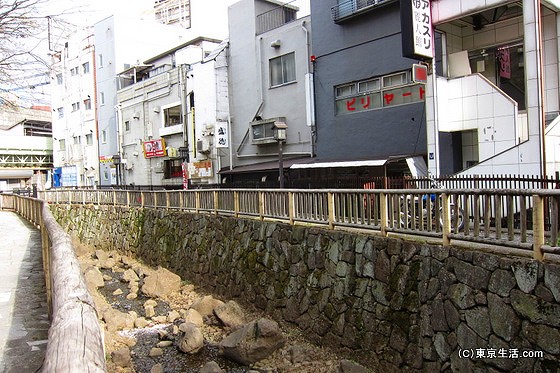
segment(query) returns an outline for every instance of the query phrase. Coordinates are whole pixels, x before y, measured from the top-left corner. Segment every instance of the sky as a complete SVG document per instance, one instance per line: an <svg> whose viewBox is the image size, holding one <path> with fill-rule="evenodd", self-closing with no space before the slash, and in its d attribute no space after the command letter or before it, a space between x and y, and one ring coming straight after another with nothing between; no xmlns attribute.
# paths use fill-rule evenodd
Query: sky
<svg viewBox="0 0 560 373"><path fill-rule="evenodd" d="M46 14L58 15L62 14L68 21L77 25L92 25L96 22L113 14L120 15L126 14L130 16L136 15L140 16L147 15L154 5L154 0L97 0L93 1L75 0L46 0L43 12ZM309 0L283 0L300 8L299 16L309 15ZM207 6L212 8L212 0L206 0Z"/></svg>
<svg viewBox="0 0 560 373"><path fill-rule="evenodd" d="M40 0L40 5L38 12L40 16L45 17L42 21L43 30L33 39L29 41L34 53L42 58L48 65L49 45L56 45L63 42L73 29L92 26L97 22L111 15L126 15L130 17L140 17L153 19L153 12L154 0L97 0L93 1L81 0ZM17 90L18 96L21 92L20 98L33 102L39 101L46 103L50 100L48 86L44 85L49 77L30 72L25 72L19 81L24 81L24 85L33 86L32 90L28 92L31 96L27 98L24 91ZM285 2L299 7L298 17L302 17L309 14L310 10L309 0L282 0ZM216 4L211 0L206 0L203 4L209 8ZM51 16L50 32L47 31L47 16ZM31 80L27 79L32 76Z"/></svg>

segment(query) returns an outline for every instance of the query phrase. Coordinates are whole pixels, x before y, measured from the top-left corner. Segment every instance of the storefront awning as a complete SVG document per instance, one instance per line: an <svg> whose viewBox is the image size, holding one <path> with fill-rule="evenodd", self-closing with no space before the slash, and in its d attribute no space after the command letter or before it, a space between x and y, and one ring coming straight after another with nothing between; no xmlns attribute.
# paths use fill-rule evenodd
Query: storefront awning
<svg viewBox="0 0 560 373"><path fill-rule="evenodd" d="M370 167L383 166L387 163L388 159L380 159L376 160L349 161L327 162L322 162L302 164L293 164L289 169L302 169L325 168L360 167Z"/></svg>

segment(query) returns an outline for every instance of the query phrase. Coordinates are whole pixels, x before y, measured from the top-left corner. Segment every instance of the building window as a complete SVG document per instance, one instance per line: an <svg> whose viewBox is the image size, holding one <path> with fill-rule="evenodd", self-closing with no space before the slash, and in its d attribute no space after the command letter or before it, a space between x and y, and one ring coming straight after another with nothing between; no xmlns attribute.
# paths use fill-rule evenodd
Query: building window
<svg viewBox="0 0 560 373"><path fill-rule="evenodd" d="M336 115L347 114L393 106L424 101L425 99L425 85L412 82L410 71L403 71L397 73L356 82L345 84L335 87L335 95Z"/></svg>
<svg viewBox="0 0 560 373"><path fill-rule="evenodd" d="M59 150L61 150L62 151L66 149L65 140L66 139L60 139L59 142Z"/></svg>
<svg viewBox="0 0 560 373"><path fill-rule="evenodd" d="M81 140L80 136L74 136L73 139L74 145L77 145L81 144Z"/></svg>
<svg viewBox="0 0 560 373"><path fill-rule="evenodd" d="M177 160L165 160L164 163L164 178L167 179L174 178L178 178L182 177L182 164L181 166L182 161L179 159L175 159Z"/></svg>
<svg viewBox="0 0 560 373"><path fill-rule="evenodd" d="M100 92L100 105L104 105L105 104L104 93L105 92Z"/></svg>
<svg viewBox="0 0 560 373"><path fill-rule="evenodd" d="M104 170L103 173L103 177L104 181L108 181L109 179L109 172L106 170Z"/></svg>
<svg viewBox="0 0 560 373"><path fill-rule="evenodd" d="M83 63L82 66L83 72L84 74L88 74L90 71L90 67L89 62L85 62L87 63Z"/></svg>
<svg viewBox="0 0 560 373"><path fill-rule="evenodd" d="M400 72L402 73L394 74L383 77L383 87L385 88L399 86L406 84L409 82L407 72Z"/></svg>
<svg viewBox="0 0 560 373"><path fill-rule="evenodd" d="M100 68L103 67L103 58L102 54L99 54L99 66Z"/></svg>
<svg viewBox="0 0 560 373"><path fill-rule="evenodd" d="M58 117L59 119L64 117L64 109L63 107L59 107L57 110L58 113Z"/></svg>
<svg viewBox="0 0 560 373"><path fill-rule="evenodd" d="M76 102L72 104L72 112L78 111L80 108L80 103L78 102Z"/></svg>
<svg viewBox="0 0 560 373"><path fill-rule="evenodd" d="M86 139L86 144L89 145L93 145L93 135L90 133L85 135Z"/></svg>
<svg viewBox="0 0 560 373"><path fill-rule="evenodd" d="M107 142L107 132L106 130L102 130L101 135L101 142L104 144L108 143Z"/></svg>
<svg viewBox="0 0 560 373"><path fill-rule="evenodd" d="M294 52L271 59L269 63L270 69L270 86L273 87L292 82L296 80L295 53Z"/></svg>
<svg viewBox="0 0 560 373"><path fill-rule="evenodd" d="M167 127L180 124L182 123L181 108L180 104L175 106L169 107L163 109L164 121L164 127Z"/></svg>
<svg viewBox="0 0 560 373"><path fill-rule="evenodd" d="M91 110L91 99L88 98L83 101L84 103L84 108L87 110Z"/></svg>
<svg viewBox="0 0 560 373"><path fill-rule="evenodd" d="M75 67L70 69L71 76L73 76L78 75L79 71L78 67Z"/></svg>
<svg viewBox="0 0 560 373"><path fill-rule="evenodd" d="M130 121L125 121L124 124L124 128L126 132L129 132L130 130Z"/></svg>
<svg viewBox="0 0 560 373"><path fill-rule="evenodd" d="M58 86L59 84L60 86L63 82L63 75L61 74L57 74L56 77Z"/></svg>

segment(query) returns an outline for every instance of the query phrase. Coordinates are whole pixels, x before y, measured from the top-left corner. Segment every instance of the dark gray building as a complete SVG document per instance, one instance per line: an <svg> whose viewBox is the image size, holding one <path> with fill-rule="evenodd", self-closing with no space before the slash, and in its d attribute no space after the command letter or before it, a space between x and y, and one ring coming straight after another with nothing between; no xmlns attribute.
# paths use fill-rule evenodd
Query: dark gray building
<svg viewBox="0 0 560 373"><path fill-rule="evenodd" d="M345 168L345 172L364 173L387 173L393 160L427 153L425 111L426 86L412 82L412 65L419 62L402 56L401 26L399 1L311 0L311 15L314 31L312 35L312 51L316 111L316 163L321 163L322 170ZM356 166L351 170L352 160Z"/></svg>

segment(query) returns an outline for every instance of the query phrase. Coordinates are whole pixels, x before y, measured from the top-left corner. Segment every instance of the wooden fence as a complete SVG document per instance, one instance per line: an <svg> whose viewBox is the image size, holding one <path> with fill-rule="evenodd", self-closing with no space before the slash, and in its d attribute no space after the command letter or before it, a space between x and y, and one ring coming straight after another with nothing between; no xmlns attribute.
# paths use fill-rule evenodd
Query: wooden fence
<svg viewBox="0 0 560 373"><path fill-rule="evenodd" d="M486 190L480 189L464 190L418 189L350 190L234 189L215 189L210 190L162 191L76 190L55 190L44 192L42 197L50 203L108 205L175 210L245 218L281 221L291 224L311 224L331 229L354 229L375 234L420 237L442 245L477 246L483 249L533 257L540 260L560 254L558 243L558 223L560 191L542 190Z"/></svg>
<svg viewBox="0 0 560 373"><path fill-rule="evenodd" d="M47 301L51 323L46 354L42 371L67 373L74 372L106 372L106 368L102 332L98 319L93 299L89 293L81 272L70 238L58 224L52 215L47 204L41 200L29 197L10 195L1 195L2 208L16 211L24 218L41 230L43 262L47 295Z"/></svg>

